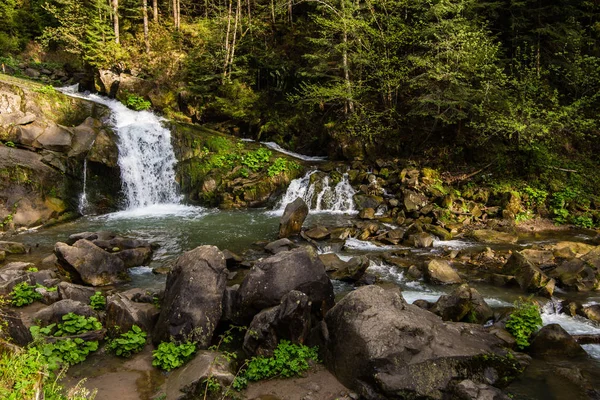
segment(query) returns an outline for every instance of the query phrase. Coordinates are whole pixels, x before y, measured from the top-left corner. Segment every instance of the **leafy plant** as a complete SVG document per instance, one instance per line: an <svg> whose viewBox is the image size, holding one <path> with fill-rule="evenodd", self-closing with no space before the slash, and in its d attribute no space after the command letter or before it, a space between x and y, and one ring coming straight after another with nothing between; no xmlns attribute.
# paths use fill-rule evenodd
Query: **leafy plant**
<svg viewBox="0 0 600 400"><path fill-rule="evenodd" d="M290 171L294 169L299 169L300 165L293 161L288 161L287 159L278 157L274 162L268 169L268 176L271 177Z"/></svg>
<svg viewBox="0 0 600 400"><path fill-rule="evenodd" d="M520 298L514 303L515 309L511 314L506 324L506 329L515 339L519 349L523 349L529 346L529 337L542 326L542 321L540 313L539 306L530 299L524 299Z"/></svg>
<svg viewBox="0 0 600 400"><path fill-rule="evenodd" d="M170 371L181 366L191 359L196 351L196 342L188 342L180 344L177 344L173 342L161 342L157 349L153 351L153 360L152 365L161 369L168 371Z"/></svg>
<svg viewBox="0 0 600 400"><path fill-rule="evenodd" d="M130 108L136 111L148 110L152 105L150 101L144 100L144 98L140 96L134 95L136 94L129 94L126 99L125 105L129 108Z"/></svg>
<svg viewBox="0 0 600 400"><path fill-rule="evenodd" d="M64 364L69 365L77 364L84 361L90 353L96 351L98 348L98 341L86 341L80 338L73 339L69 338L63 340L59 340L54 343L48 343L41 345L40 351L47 365L50 370L56 370Z"/></svg>
<svg viewBox="0 0 600 400"><path fill-rule="evenodd" d="M255 381L279 376L282 377L290 377L300 375L300 373L309 369L309 365L308 360L318 361L318 347L311 348L300 344L294 344L285 340L281 340L274 352L273 357L262 357L264 356L253 357L247 365L247 368L242 377L248 380ZM241 386L243 381L238 379L237 386Z"/></svg>
<svg viewBox="0 0 600 400"><path fill-rule="evenodd" d="M58 324L57 329L53 336L69 336L76 335L95 330L102 329L102 324L94 317L87 317L70 312L62 317L63 322Z"/></svg>
<svg viewBox="0 0 600 400"><path fill-rule="evenodd" d="M90 305L92 309L97 311L104 310L106 306L106 299L100 291L96 291L95 294L90 297Z"/></svg>
<svg viewBox="0 0 600 400"><path fill-rule="evenodd" d="M268 162L272 152L264 147L262 147L254 151L248 152L242 156L241 163L247 167L251 170L255 172L259 170Z"/></svg>
<svg viewBox="0 0 600 400"><path fill-rule="evenodd" d="M15 286L9 295L11 299L12 304L17 307L22 307L30 304L37 300L41 300L43 296L34 289L37 287L29 285L27 282L21 282Z"/></svg>
<svg viewBox="0 0 600 400"><path fill-rule="evenodd" d="M136 353L140 352L144 347L146 343L146 333L141 328L136 325L133 325L132 329L122 334L118 337L110 341L107 346L107 349L113 352L118 356L127 358Z"/></svg>
<svg viewBox="0 0 600 400"><path fill-rule="evenodd" d="M14 142L10 141L7 141L3 144L6 146L11 148L15 148L16 146Z"/></svg>
<svg viewBox="0 0 600 400"><path fill-rule="evenodd" d="M46 85L34 90L36 92L43 94L53 94L57 93L56 89L51 85Z"/></svg>

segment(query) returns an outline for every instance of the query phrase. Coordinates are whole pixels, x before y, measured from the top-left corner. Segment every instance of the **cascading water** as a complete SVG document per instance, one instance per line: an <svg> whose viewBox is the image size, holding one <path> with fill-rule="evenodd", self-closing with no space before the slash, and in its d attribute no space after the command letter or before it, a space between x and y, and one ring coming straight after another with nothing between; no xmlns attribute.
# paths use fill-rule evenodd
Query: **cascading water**
<svg viewBox="0 0 600 400"><path fill-rule="evenodd" d="M133 111L118 101L91 94L87 95L82 95L75 93L74 87L63 88L64 93L102 104L110 108L114 127L118 137L119 156L118 161L121 172L122 185L126 200L126 208L130 210L157 205L178 204L181 198L178 194L175 178L175 169L176 159L171 143L171 135L169 130L162 126L160 118L149 111Z"/></svg>
<svg viewBox="0 0 600 400"><path fill-rule="evenodd" d="M319 181L311 182L311 177L318 171L311 171L303 177L292 181L288 187L287 191L281 199L276 207L276 211L283 212L286 205L299 197L303 199L309 207L310 211L317 212L344 213L355 213L353 197L356 194L349 182L348 174L343 174L342 179L332 188L329 176L325 176Z"/></svg>
<svg viewBox="0 0 600 400"><path fill-rule="evenodd" d="M79 201L78 210L80 214L84 215L86 210L88 206L87 195L86 193L87 189L87 159L84 159L83 172L83 188Z"/></svg>

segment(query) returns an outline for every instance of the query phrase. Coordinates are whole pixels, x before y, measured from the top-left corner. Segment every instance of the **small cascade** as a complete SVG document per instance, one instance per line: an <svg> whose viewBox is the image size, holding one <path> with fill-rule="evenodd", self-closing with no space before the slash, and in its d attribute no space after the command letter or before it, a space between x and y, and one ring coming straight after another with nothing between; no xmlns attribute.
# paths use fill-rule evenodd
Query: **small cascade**
<svg viewBox="0 0 600 400"><path fill-rule="evenodd" d="M121 172L122 187L126 198L126 209L131 210L159 205L179 204L181 199L178 193L175 177L175 169L176 160L171 141L171 132L163 126L161 118L148 111L133 111L118 101L91 94L86 95L77 93L75 86L61 89L65 94L86 99L109 107L112 113L112 118L115 131L119 139L118 143L119 155L118 161Z"/></svg>
<svg viewBox="0 0 600 400"><path fill-rule="evenodd" d="M79 199L78 210L81 215L85 215L85 211L86 211L88 207L87 192L87 159L88 158L84 159L83 170L83 189Z"/></svg>
<svg viewBox="0 0 600 400"><path fill-rule="evenodd" d="M281 199L276 207L276 211L283 211L288 203L292 202L299 197L303 199L309 207L310 211L315 212L344 213L355 213L353 197L356 193L349 182L348 174L343 174L342 179L334 186L332 186L329 175L317 180L311 177L318 172L314 170L309 172L303 177L292 181L288 187L287 191Z"/></svg>

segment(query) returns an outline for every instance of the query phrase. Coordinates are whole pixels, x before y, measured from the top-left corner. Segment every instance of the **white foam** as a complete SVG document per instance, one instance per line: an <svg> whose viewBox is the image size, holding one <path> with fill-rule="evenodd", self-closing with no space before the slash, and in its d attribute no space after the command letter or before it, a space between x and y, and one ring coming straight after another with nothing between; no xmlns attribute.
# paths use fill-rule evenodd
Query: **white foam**
<svg viewBox="0 0 600 400"><path fill-rule="evenodd" d="M544 325L555 324L559 324L569 333L573 335L584 334L600 334L600 327L591 321L578 316L572 317L566 314L561 314L542 312L541 316Z"/></svg>
<svg viewBox="0 0 600 400"><path fill-rule="evenodd" d="M323 156L310 156L304 155L287 150L283 148L274 142L260 142L264 145L271 149L276 151L293 157L304 161L317 162L321 162L327 160L327 157Z"/></svg>
<svg viewBox="0 0 600 400"><path fill-rule="evenodd" d="M175 216L189 218L199 218L209 213L209 211L203 207L191 206L179 204L156 204L145 207L124 210L96 217L95 219L117 220L122 219L145 219L169 217Z"/></svg>
<svg viewBox="0 0 600 400"><path fill-rule="evenodd" d="M354 238L350 238L345 241L344 248L348 249L368 251L375 251L392 250L401 249L404 248L400 246L384 245L377 245L369 241L364 241Z"/></svg>
<svg viewBox="0 0 600 400"><path fill-rule="evenodd" d="M137 267L133 267L128 270L131 275L143 275L152 274L153 269L151 267L145 266L139 266Z"/></svg>
<svg viewBox="0 0 600 400"><path fill-rule="evenodd" d="M469 242L461 240L448 240L444 241L435 239L433 243L433 248L444 248L452 250L459 250L475 246L477 244L473 242Z"/></svg>

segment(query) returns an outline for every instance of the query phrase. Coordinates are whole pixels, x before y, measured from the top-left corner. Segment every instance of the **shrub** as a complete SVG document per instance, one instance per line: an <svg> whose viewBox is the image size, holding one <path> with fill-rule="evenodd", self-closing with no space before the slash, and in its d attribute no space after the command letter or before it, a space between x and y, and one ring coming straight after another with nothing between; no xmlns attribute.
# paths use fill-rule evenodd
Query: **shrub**
<svg viewBox="0 0 600 400"><path fill-rule="evenodd" d="M57 329L53 336L69 336L76 335L95 330L102 329L102 324L94 317L87 317L75 314L71 312L62 317L63 322L58 324Z"/></svg>
<svg viewBox="0 0 600 400"><path fill-rule="evenodd" d="M146 343L146 333L141 330L137 325L133 325L132 329L116 338L110 341L109 342L107 348L118 356L127 358L136 353L140 352L144 347Z"/></svg>
<svg viewBox="0 0 600 400"><path fill-rule="evenodd" d="M523 349L529 346L529 337L542 326L542 321L538 305L530 299L524 299L520 298L514 303L515 307L506 324L506 329L515 339L519 349Z"/></svg>
<svg viewBox="0 0 600 400"><path fill-rule="evenodd" d="M48 343L41 345L40 350L41 354L44 358L48 368L53 371L64 365L73 365L84 361L90 353L96 351L98 348L98 341L86 341L80 338L73 339L69 338L63 340L59 340L54 343Z"/></svg>
<svg viewBox="0 0 600 400"><path fill-rule="evenodd" d="M126 99L125 105L129 108L134 110L137 111L148 110L151 106L152 104L148 101L143 99L145 98L133 94L129 94Z"/></svg>
<svg viewBox="0 0 600 400"><path fill-rule="evenodd" d="M31 286L26 282L22 282L15 286L10 294L12 304L17 307L21 307L32 303L37 300L42 300L42 295L35 290L35 286Z"/></svg>
<svg viewBox="0 0 600 400"><path fill-rule="evenodd" d="M90 297L90 304L91 308L97 311L104 310L106 306L106 299L101 292L97 291L99 292L95 292L95 294Z"/></svg>
<svg viewBox="0 0 600 400"><path fill-rule="evenodd" d="M157 349L153 351L153 360L152 365L161 369L168 371L170 371L181 366L191 359L196 351L196 343L187 342L178 345L172 342L161 342Z"/></svg>
<svg viewBox="0 0 600 400"><path fill-rule="evenodd" d="M271 151L263 147L262 147L254 151L252 151L245 154L244 155L241 160L242 164L249 168L251 170L255 172L262 168L264 164L268 162L271 155Z"/></svg>

